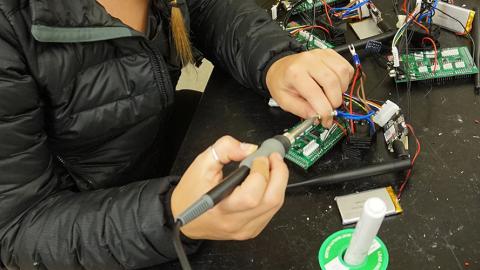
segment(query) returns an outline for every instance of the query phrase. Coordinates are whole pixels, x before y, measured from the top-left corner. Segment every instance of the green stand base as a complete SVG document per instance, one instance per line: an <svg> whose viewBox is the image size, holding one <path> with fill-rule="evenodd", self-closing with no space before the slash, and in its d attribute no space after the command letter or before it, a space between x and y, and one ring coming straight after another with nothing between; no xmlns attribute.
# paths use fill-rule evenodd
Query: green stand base
<svg viewBox="0 0 480 270"><path fill-rule="evenodd" d="M369 251L366 259L361 265L355 266L348 265L343 259L343 257L348 247L355 229L344 229L331 235L325 240L320 249L318 255L319 262L321 269L326 270L386 270L388 265L389 259L388 251L385 245L380 238L376 237Z"/></svg>

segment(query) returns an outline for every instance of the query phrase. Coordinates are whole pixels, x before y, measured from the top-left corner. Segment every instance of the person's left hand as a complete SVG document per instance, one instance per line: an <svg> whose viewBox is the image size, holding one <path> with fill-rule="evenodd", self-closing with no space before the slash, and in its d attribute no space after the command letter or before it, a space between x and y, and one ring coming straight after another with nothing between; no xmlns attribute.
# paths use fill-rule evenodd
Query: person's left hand
<svg viewBox="0 0 480 270"><path fill-rule="evenodd" d="M354 69L344 58L331 49L318 49L284 57L273 63L267 72L266 83L272 97L279 105L284 110L306 119L318 115L321 117L322 125L329 128L332 124L332 110L339 107L342 103L342 93L346 91L351 80L354 74Z"/></svg>

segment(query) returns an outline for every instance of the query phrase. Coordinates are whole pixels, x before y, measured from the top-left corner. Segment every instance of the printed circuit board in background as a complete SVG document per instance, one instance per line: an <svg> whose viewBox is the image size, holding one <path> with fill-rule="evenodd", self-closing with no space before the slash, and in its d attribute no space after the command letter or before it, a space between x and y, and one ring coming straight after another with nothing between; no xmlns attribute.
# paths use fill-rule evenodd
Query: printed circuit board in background
<svg viewBox="0 0 480 270"><path fill-rule="evenodd" d="M453 79L468 77L479 72L477 67L476 67L471 54L467 47L453 47L451 48L444 48L438 51L437 60L436 62L435 51L419 51L411 53L407 55L402 55L400 64L401 68L396 70L395 82L400 83L409 81L418 81L431 80L436 82L440 82ZM404 73L408 70L408 74Z"/></svg>

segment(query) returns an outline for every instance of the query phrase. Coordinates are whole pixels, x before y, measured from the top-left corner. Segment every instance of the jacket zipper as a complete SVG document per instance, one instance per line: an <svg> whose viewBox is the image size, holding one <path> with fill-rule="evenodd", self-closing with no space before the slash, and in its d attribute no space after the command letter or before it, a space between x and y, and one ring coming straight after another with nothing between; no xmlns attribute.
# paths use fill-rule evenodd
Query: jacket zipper
<svg viewBox="0 0 480 270"><path fill-rule="evenodd" d="M57 160L63 165L66 170L71 176L76 175L76 173L71 170L69 166L68 166L66 162L60 155L56 155ZM94 179L87 178L82 176L80 178L87 182L90 186L90 187L95 188L96 186L93 180Z"/></svg>
<svg viewBox="0 0 480 270"><path fill-rule="evenodd" d="M161 70L162 68L161 63L158 54L155 49L154 49L149 45L151 44L147 44L147 46L150 50L151 57L154 71L154 75L160 89L160 91L164 98L163 104L161 104L165 107L166 107L168 103L168 95L166 91L167 84L166 86L164 75Z"/></svg>

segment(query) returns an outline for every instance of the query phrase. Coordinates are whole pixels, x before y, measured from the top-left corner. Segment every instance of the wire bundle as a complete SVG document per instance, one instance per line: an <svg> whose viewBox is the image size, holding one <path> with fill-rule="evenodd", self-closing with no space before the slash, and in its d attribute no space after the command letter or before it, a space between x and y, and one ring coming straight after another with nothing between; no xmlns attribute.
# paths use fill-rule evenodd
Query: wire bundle
<svg viewBox="0 0 480 270"><path fill-rule="evenodd" d="M330 12L332 12L334 16L335 16L341 19L361 19L361 15L359 11L362 7L368 4L369 5L373 5L373 3L369 0L360 0L356 1L353 1L348 4L344 7L334 8L330 8Z"/></svg>

